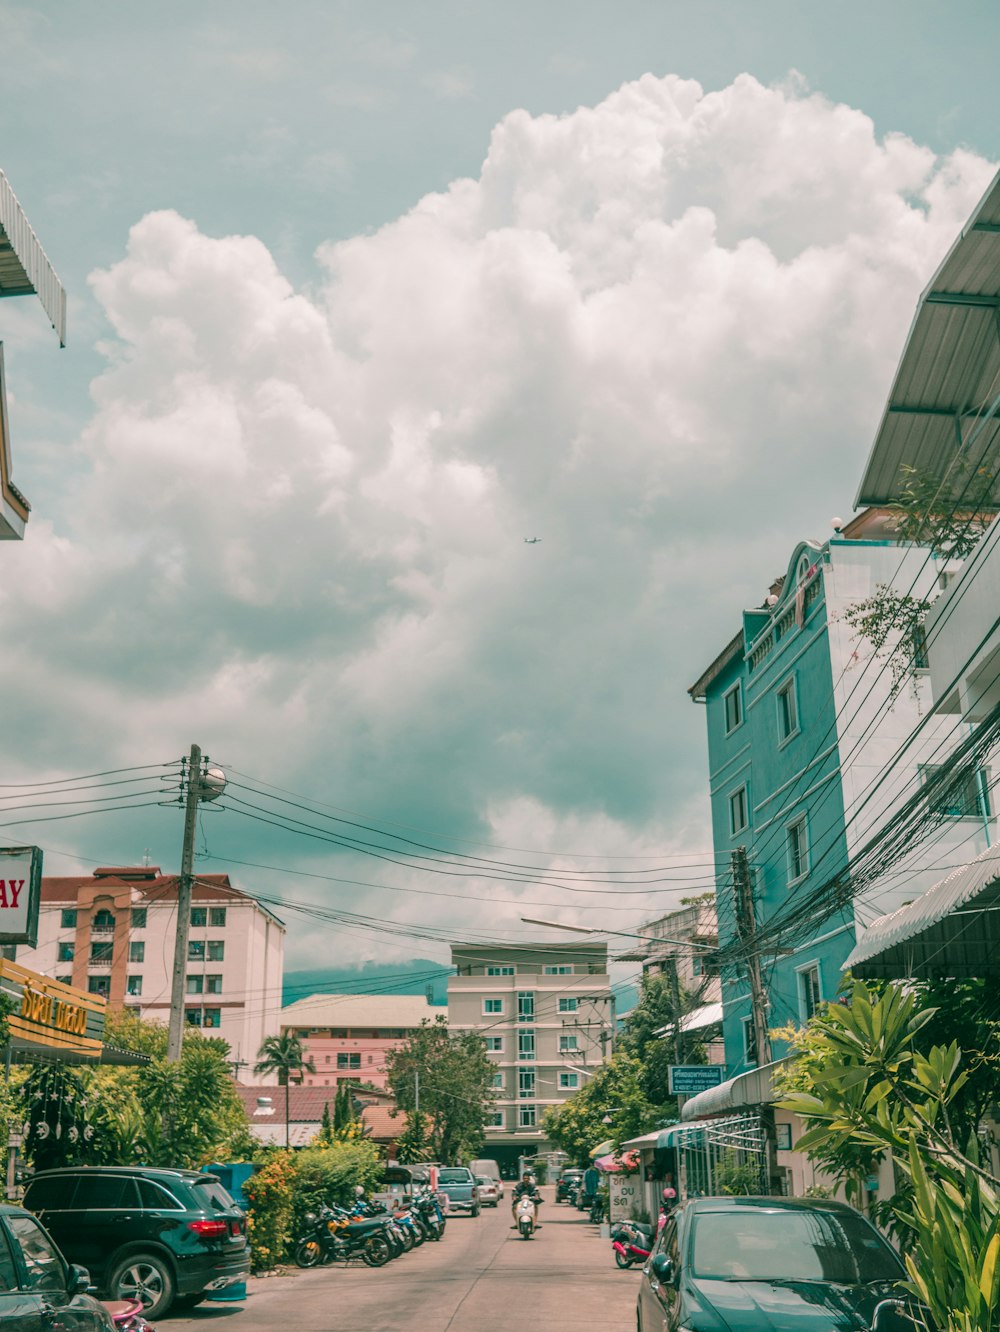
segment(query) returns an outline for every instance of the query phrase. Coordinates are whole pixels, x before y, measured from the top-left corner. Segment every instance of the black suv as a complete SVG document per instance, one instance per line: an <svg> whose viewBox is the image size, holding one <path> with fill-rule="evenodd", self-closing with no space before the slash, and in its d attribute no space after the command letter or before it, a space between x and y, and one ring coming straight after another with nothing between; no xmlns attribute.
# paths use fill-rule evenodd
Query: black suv
<svg viewBox="0 0 1000 1332"><path fill-rule="evenodd" d="M246 1279L250 1264L245 1217L215 1175L186 1170L143 1167L75 1167L39 1172L27 1184L23 1205L38 1215L70 1261L88 1269L100 1291L110 1300L141 1298L147 1318L157 1318L174 1303L190 1306L199 1302L207 1293Z"/></svg>
<svg viewBox="0 0 1000 1332"><path fill-rule="evenodd" d="M35 1217L18 1207L0 1205L0 1325L15 1332L51 1332L55 1327L71 1332L113 1332L113 1325L107 1310L86 1294L90 1281L89 1274L80 1267L67 1265L52 1240Z"/></svg>

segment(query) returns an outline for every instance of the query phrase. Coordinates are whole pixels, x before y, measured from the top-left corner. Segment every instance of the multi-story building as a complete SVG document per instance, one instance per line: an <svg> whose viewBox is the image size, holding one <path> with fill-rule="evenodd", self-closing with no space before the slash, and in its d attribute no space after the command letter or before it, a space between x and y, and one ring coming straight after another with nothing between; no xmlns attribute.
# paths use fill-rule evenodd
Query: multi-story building
<svg viewBox="0 0 1000 1332"><path fill-rule="evenodd" d="M919 635L903 658L910 665L896 693L891 671L845 618L845 612L883 587L922 599L932 595L939 573L926 548L896 540L890 514L868 509L823 544L802 541L793 552L786 575L761 606L744 612L742 627L690 690L693 699L706 705L717 882L720 949L734 942L750 921L746 902L734 894L734 874L724 871L734 850L745 847L757 927L783 917L847 868L897 809L926 783L960 740L951 721L927 717L933 701ZM771 1028L808 1019L818 1002L835 997L844 961L867 922L919 895L939 877L936 865L975 854L989 841L995 820L985 775L979 772L959 791L946 791L932 812L941 822L932 846L920 845L840 909L832 911L819 900L798 933L761 958ZM757 1062L748 977L724 966L722 995L727 1066L735 1075Z"/></svg>
<svg viewBox="0 0 1000 1332"><path fill-rule="evenodd" d="M515 1164L519 1156L550 1150L543 1128L544 1111L563 1102L582 1086L611 1051L614 1026L613 999L609 981L606 943L585 942L562 944L493 944L452 946L452 962L457 971L448 979L449 1025L455 1030L472 1030L482 1035L495 1070L495 1104L484 1153L507 1165Z"/></svg>
<svg viewBox="0 0 1000 1332"><path fill-rule="evenodd" d="M447 1016L446 1006L431 1004L425 996L391 994L369 995L320 994L301 999L285 1007L280 1014L281 1030L298 1033L307 1058L315 1067L315 1073L302 1073L304 1086L336 1086L339 1081L364 1082L381 1088L386 1086L385 1058L388 1052L398 1047L424 1022Z"/></svg>
<svg viewBox="0 0 1000 1332"><path fill-rule="evenodd" d="M153 866L98 868L90 877L43 877L37 948L17 950L19 963L105 998L111 1006L128 1006L144 1018L168 1021L177 919L178 880ZM285 925L253 898L233 886L227 874L200 874L193 888L186 979L185 1021L227 1041L241 1081L259 1081L252 1068L264 1038L279 1032Z"/></svg>
<svg viewBox="0 0 1000 1332"><path fill-rule="evenodd" d="M673 1037L681 1047L689 1039L705 1046L709 1063L723 1063L721 984L715 952L719 943L714 891L688 900L680 909L639 926L637 932L642 940L614 960L621 962L642 962L643 977L661 975L677 981L678 997L688 1010L679 1025L679 1032L664 1030L664 1038Z"/></svg>

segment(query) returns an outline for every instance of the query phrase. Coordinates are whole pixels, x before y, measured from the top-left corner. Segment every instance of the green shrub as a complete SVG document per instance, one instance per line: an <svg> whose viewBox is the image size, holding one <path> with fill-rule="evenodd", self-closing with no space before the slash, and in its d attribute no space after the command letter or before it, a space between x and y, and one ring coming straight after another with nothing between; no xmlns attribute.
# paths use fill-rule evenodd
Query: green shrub
<svg viewBox="0 0 1000 1332"><path fill-rule="evenodd" d="M315 1211L320 1204L348 1205L353 1199L356 1186L361 1185L367 1193L381 1180L383 1167L374 1144L366 1139L334 1143L324 1146L318 1145L303 1149L296 1154L293 1186L293 1227L297 1233L307 1212Z"/></svg>
<svg viewBox="0 0 1000 1332"><path fill-rule="evenodd" d="M249 1205L247 1224L251 1247L252 1269L257 1272L271 1269L284 1259L290 1238L293 1209L293 1186L296 1164L289 1151L275 1151L261 1164L254 1175L245 1181L242 1188Z"/></svg>

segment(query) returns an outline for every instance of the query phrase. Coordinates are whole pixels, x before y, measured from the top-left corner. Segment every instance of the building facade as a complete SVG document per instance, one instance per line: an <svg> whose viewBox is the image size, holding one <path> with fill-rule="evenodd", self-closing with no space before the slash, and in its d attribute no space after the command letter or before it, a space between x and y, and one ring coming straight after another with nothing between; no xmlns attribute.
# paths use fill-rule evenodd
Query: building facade
<svg viewBox="0 0 1000 1332"><path fill-rule="evenodd" d="M366 1083L383 1089L386 1084L386 1054L399 1046L424 1022L447 1016L447 1007L432 1004L423 996L391 994L365 995L311 995L286 1006L281 1013L281 1031L296 1032L315 1071L302 1074L302 1086L336 1087L339 1082Z"/></svg>
<svg viewBox="0 0 1000 1332"><path fill-rule="evenodd" d="M152 866L98 868L88 877L43 878L37 948L18 948L19 963L102 998L112 1007L127 1007L144 1018L168 1022L177 920L177 879ZM272 913L230 883L228 874L200 875L193 888L186 980L185 1021L229 1042L234 1069L245 1083L258 1080L252 1068L264 1038L279 1032L285 927Z"/></svg>
<svg viewBox="0 0 1000 1332"><path fill-rule="evenodd" d="M590 942L552 945L506 943L452 946L452 961L457 973L448 979L449 1024L453 1029L480 1033L496 1070L494 1080L495 1104L483 1153L511 1166L522 1156L552 1150L543 1129L544 1110L562 1103L582 1086L611 1051L614 1028L614 1008L608 973L607 944Z"/></svg>
<svg viewBox="0 0 1000 1332"><path fill-rule="evenodd" d="M886 513L869 509L823 545L802 541L793 553L787 573L760 607L744 612L742 627L690 691L695 701L706 704L720 947L734 942L747 921L735 890L732 854L746 849L756 926L767 927L847 868L901 805L922 788L960 740L948 719L928 718L932 702L926 659L915 642L903 686L893 693L891 672L844 618L846 610L886 587L921 598L932 596L939 573L925 548L896 541ZM818 1002L835 997L843 963L869 921L918 896L937 880L940 864L978 853L989 841L996 822L987 783L978 776L937 811L941 828L841 910L816 910L790 943L761 957L770 1029L807 1020ZM723 967L722 995L727 1066L733 1075L749 1069L757 1060L747 976ZM776 1058L786 1048L778 1040L772 1048Z"/></svg>

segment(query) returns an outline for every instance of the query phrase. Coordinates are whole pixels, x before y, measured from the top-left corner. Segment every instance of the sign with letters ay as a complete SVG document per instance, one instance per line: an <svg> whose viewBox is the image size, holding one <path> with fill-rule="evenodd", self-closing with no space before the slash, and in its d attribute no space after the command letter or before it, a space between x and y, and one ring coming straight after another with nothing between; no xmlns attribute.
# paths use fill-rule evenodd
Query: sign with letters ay
<svg viewBox="0 0 1000 1332"><path fill-rule="evenodd" d="M0 944L24 943L36 947L42 870L42 850L37 847L0 848Z"/></svg>

